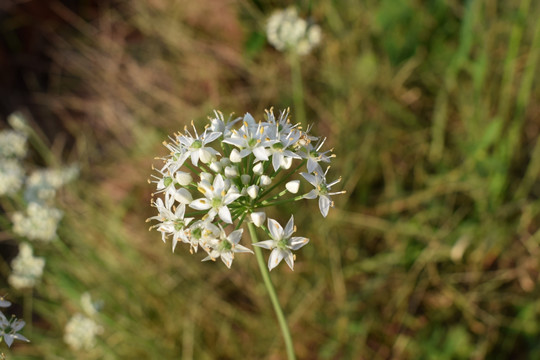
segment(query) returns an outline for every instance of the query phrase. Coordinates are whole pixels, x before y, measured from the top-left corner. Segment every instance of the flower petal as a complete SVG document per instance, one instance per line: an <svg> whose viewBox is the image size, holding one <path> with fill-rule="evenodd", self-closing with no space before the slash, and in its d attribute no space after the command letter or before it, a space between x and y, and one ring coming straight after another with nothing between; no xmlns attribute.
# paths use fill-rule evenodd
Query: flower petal
<svg viewBox="0 0 540 360"><path fill-rule="evenodd" d="M331 205L331 201L329 197L325 195L320 195L319 200L319 207L322 215L325 217L328 215L329 209Z"/></svg>
<svg viewBox="0 0 540 360"><path fill-rule="evenodd" d="M193 200L189 206L190 207L196 210L206 210L211 208L211 204L209 200L205 198L201 198L199 199Z"/></svg>
<svg viewBox="0 0 540 360"><path fill-rule="evenodd" d="M293 252L288 252L288 254L284 257L286 262L290 268L290 269L294 271L294 257L292 253Z"/></svg>
<svg viewBox="0 0 540 360"><path fill-rule="evenodd" d="M292 214L291 217L286 226L284 231L284 235L283 235L286 239L290 238L294 231L294 218Z"/></svg>
<svg viewBox="0 0 540 360"><path fill-rule="evenodd" d="M262 241L252 244L253 246L257 246L262 248L269 249L270 250L275 248L276 246L276 241L274 240L264 240L266 241Z"/></svg>
<svg viewBox="0 0 540 360"><path fill-rule="evenodd" d="M271 252L268 262L268 266L270 271L274 268L280 263L284 256L283 251L280 250L276 248Z"/></svg>
<svg viewBox="0 0 540 360"><path fill-rule="evenodd" d="M268 229L270 233L272 238L275 240L281 240L283 237L283 228L276 220L268 218Z"/></svg>
<svg viewBox="0 0 540 360"><path fill-rule="evenodd" d="M309 239L304 237L292 237L290 240L290 248L294 250L297 250L305 245L309 242Z"/></svg>
<svg viewBox="0 0 540 360"><path fill-rule="evenodd" d="M218 211L218 216L219 214L220 219L227 223L232 224L232 220L230 212L227 206L221 206Z"/></svg>

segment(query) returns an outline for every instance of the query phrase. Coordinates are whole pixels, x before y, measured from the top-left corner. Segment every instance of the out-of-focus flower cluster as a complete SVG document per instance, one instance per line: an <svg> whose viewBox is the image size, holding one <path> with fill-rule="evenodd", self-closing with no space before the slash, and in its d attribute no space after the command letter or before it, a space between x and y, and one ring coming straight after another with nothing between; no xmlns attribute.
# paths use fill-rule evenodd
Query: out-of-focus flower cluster
<svg viewBox="0 0 540 360"><path fill-rule="evenodd" d="M294 261L292 250L297 250L308 242L308 238L292 236L296 229L292 215L284 230L276 220L268 219L267 226L263 225L267 216L262 209L269 206L306 199L319 199L319 210L325 218L333 204L331 196L341 193L330 190L340 179L328 182L326 178L328 170L321 167L331 162L331 150L322 150L325 140L312 135L309 129L303 130L300 124L293 124L290 120L288 110L281 111L277 116L269 109L263 121L256 121L248 112L241 118L225 118L221 112L215 111L204 131L198 131L192 123L193 133L186 127L183 133L176 133L164 144L170 154L162 158L163 164L152 177L159 196L151 201L159 213L146 221L158 221L151 227L161 232L163 242L171 238L173 252L179 242L188 244L192 253L201 248L208 254L202 261L221 259L229 269L236 253L252 253L249 248L240 244L243 231L241 226L244 221L251 221L266 232L271 239L252 244L272 251L267 265L271 269L284 259L292 270ZM305 181L311 190L299 195L301 182ZM226 232L228 225L235 225L234 231Z"/></svg>
<svg viewBox="0 0 540 360"><path fill-rule="evenodd" d="M64 342L74 350L89 350L95 346L96 337L103 332L103 327L96 321L95 317L101 304L92 302L91 298L89 293L84 293L81 297L81 306L84 313L77 313L73 315L66 325L64 331Z"/></svg>
<svg viewBox="0 0 540 360"><path fill-rule="evenodd" d="M290 8L275 11L269 18L267 22L266 29L268 41L277 49L281 51L285 51L295 53L299 55L306 55L321 42L321 30L319 26L298 17L297 10L290 6Z"/></svg>
<svg viewBox="0 0 540 360"><path fill-rule="evenodd" d="M31 341L24 336L18 333L26 325L25 321L18 319L12 315L9 320L0 310L0 339L4 341L10 348L14 340L19 340L27 342ZM11 306L11 302L4 299L4 297L0 297L0 307L5 308Z"/></svg>
<svg viewBox="0 0 540 360"><path fill-rule="evenodd" d="M35 135L21 112L16 112L9 116L8 121L13 128L0 131L0 205L11 219L13 232L19 236L31 241L49 242L55 238L58 224L64 214L54 206L55 195L59 189L77 176L79 171L77 166L70 166L58 169L37 168L24 160L28 150L28 136ZM10 284L17 289L34 287L41 277L46 259L33 256L33 249L29 243L25 242L19 245L19 252L17 256L12 262L12 271L8 279Z"/></svg>

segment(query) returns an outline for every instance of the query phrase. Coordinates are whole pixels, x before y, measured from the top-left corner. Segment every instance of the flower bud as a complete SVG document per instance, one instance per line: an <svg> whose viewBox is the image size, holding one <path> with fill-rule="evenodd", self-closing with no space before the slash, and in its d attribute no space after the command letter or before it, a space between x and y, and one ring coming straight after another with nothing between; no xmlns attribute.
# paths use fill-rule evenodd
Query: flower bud
<svg viewBox="0 0 540 360"><path fill-rule="evenodd" d="M187 186L189 184L193 181L193 179L190 173L185 172L181 171L177 171L175 175L175 179L179 184L183 186Z"/></svg>
<svg viewBox="0 0 540 360"><path fill-rule="evenodd" d="M215 156L209 151L204 148L201 148L199 153L200 159L202 162L206 164L211 162L211 161L215 159Z"/></svg>
<svg viewBox="0 0 540 360"><path fill-rule="evenodd" d="M284 157L281 162L281 167L286 170L291 168L290 167L292 166L292 162L293 158L289 157Z"/></svg>
<svg viewBox="0 0 540 360"><path fill-rule="evenodd" d="M264 224L265 218L266 220L266 216L265 212L255 212L250 215L253 222L257 227L259 227Z"/></svg>
<svg viewBox="0 0 540 360"><path fill-rule="evenodd" d="M239 176L238 170L236 166L227 166L224 172L226 177L229 178L235 178Z"/></svg>
<svg viewBox="0 0 540 360"><path fill-rule="evenodd" d="M230 157L230 161L234 163L238 163L241 162L242 159L238 150L237 149L233 149L231 152Z"/></svg>
<svg viewBox="0 0 540 360"><path fill-rule="evenodd" d="M175 200L182 204L189 204L191 203L193 199L191 194L188 190L184 188L181 188L177 190L174 195Z"/></svg>
<svg viewBox="0 0 540 360"><path fill-rule="evenodd" d="M248 195L253 199L255 199L256 198L258 194L259 188L257 185L252 185L248 187L247 190Z"/></svg>
<svg viewBox="0 0 540 360"><path fill-rule="evenodd" d="M205 180L210 183L214 182L213 181L213 175L209 173L205 172L204 172L200 174L200 176L201 180Z"/></svg>
<svg viewBox="0 0 540 360"><path fill-rule="evenodd" d="M241 181L243 185L248 185L250 183L251 177L251 176L247 174L243 174L242 176L241 174Z"/></svg>
<svg viewBox="0 0 540 360"><path fill-rule="evenodd" d="M215 161L211 163L210 168L213 171L217 173L220 173L223 167L221 163L217 161Z"/></svg>
<svg viewBox="0 0 540 360"><path fill-rule="evenodd" d="M286 184L286 188L290 193L295 194L297 193L299 189L300 181L298 180L292 180Z"/></svg>
<svg viewBox="0 0 540 360"><path fill-rule="evenodd" d="M264 170L264 168L261 162L258 162L253 168L254 173L257 175L262 175Z"/></svg>
<svg viewBox="0 0 540 360"><path fill-rule="evenodd" d="M224 167L229 166L231 163L230 159L226 157L224 157L219 161L223 168Z"/></svg>
<svg viewBox="0 0 540 360"><path fill-rule="evenodd" d="M262 186L266 186L270 185L272 181L270 177L266 175L262 175L260 178L260 185Z"/></svg>

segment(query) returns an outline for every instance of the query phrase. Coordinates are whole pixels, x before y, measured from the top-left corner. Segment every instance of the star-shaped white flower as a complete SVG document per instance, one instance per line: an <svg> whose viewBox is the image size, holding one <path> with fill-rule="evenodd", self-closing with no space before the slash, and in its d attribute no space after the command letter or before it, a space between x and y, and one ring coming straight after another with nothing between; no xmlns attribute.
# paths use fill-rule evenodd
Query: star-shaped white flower
<svg viewBox="0 0 540 360"><path fill-rule="evenodd" d="M200 160L204 163L208 163L220 153L218 151L206 145L212 142L222 135L221 132L205 130L201 136L197 133L195 126L192 124L196 136L192 136L186 129L186 134L177 136L177 141L187 149L186 153L181 156L185 158L191 157L191 161L194 166L198 166L198 161Z"/></svg>
<svg viewBox="0 0 540 360"><path fill-rule="evenodd" d="M204 194L205 198L198 199L191 202L190 207L197 210L209 210L208 216L212 218L219 214L220 219L226 223L232 224L232 220L230 211L227 206L240 197L241 195L235 187L230 187L224 180L221 174L219 174L215 177L212 185L206 180L201 181L198 188L200 192Z"/></svg>
<svg viewBox="0 0 540 360"><path fill-rule="evenodd" d="M211 248L208 252L208 256L201 261L213 260L214 261L219 257L228 268L230 268L234 259L234 253L252 253L254 252L245 246L238 244L242 236L243 229L236 230L227 235L221 227L220 237L214 241L210 244Z"/></svg>
<svg viewBox="0 0 540 360"><path fill-rule="evenodd" d="M342 180L340 178L330 183L327 183L325 178L329 168L329 166L323 176L316 172L314 174L300 173L308 182L312 184L315 188L305 195L304 194L304 198L309 199L314 199L319 197L319 207L322 215L325 217L328 215L329 208L334 206L333 202L330 198L330 196L345 193L345 191L333 192L329 192L330 188Z"/></svg>
<svg viewBox="0 0 540 360"><path fill-rule="evenodd" d="M299 249L309 242L309 239L302 237L292 237L292 235L296 230L293 217L292 215L285 228L285 229L274 219L268 219L268 229L272 239L258 242L252 245L267 249L272 250L268 262L268 267L270 271L280 263L284 259L290 268L294 271L294 261L295 257L291 250L297 250Z"/></svg>
<svg viewBox="0 0 540 360"><path fill-rule="evenodd" d="M307 169L309 173L315 172L322 173L322 169L319 162L323 162L330 163L330 159L336 155L326 155L333 150L329 150L321 152L319 152L324 143L326 139L326 137L318 142L314 147L310 141L305 147L305 151L298 151L301 158L307 159Z"/></svg>

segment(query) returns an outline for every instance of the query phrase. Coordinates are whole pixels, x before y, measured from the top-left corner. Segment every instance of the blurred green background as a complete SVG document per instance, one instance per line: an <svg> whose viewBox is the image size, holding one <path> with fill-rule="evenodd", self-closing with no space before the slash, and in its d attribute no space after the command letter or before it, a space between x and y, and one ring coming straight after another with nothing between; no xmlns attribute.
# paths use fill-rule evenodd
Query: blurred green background
<svg viewBox="0 0 540 360"><path fill-rule="evenodd" d="M147 183L154 157L166 155L161 142L193 120L200 123L215 109L261 117L264 109L292 107L291 71L286 57L265 42L264 24L273 10L294 4L302 17L311 17L324 31L321 45L301 60L307 117L317 135L328 137L327 146L336 148L330 178L344 177L336 188L348 192L335 198L336 206L323 221L314 200L293 207L299 234L312 239L299 253L294 273L282 265L270 273L290 325L299 359L540 359L540 305L538 279L540 247L540 90L539 85L540 3L531 0L497 1L388 0L374 1L209 1L140 0L122 1L27 1L6 4L1 17L2 115L19 108L27 109L50 142L51 149L64 162L78 161L83 172L60 197L66 214L59 231L60 243L35 251L47 259L43 281L33 292L34 323L22 332L33 342L18 345L5 353L15 359L285 359L283 342L253 256L241 257L229 271L222 264L204 263L180 247L174 255L156 232L148 232L145 219L155 214L149 203L153 187ZM85 290L104 303L99 319L104 331L93 350L74 353L61 341L65 323L80 308L79 297ZM13 302L23 302L24 295L2 286Z"/></svg>

